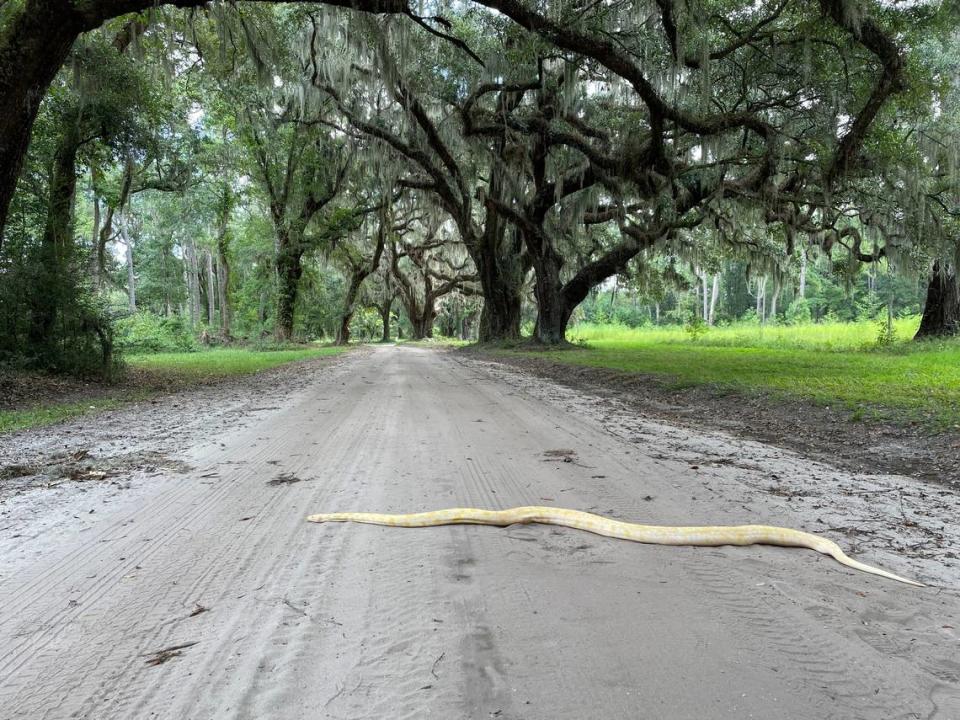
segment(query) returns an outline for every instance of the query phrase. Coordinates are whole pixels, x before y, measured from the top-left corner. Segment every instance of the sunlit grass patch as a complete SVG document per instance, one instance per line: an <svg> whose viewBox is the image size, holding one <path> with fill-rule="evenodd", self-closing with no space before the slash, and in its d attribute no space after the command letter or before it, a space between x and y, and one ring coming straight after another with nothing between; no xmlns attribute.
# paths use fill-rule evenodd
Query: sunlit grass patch
<svg viewBox="0 0 960 720"><path fill-rule="evenodd" d="M707 385L735 392L759 391L851 409L859 419L881 416L906 421L923 421L942 427L960 426L960 341L914 343L909 341L915 329L915 321L898 321L898 342L881 349L876 346L877 323L766 327L761 334L757 327L714 328L695 341L681 328L659 329L633 329L611 326L579 326L572 329L569 337L586 341L582 351L545 351L537 354L560 362L655 376L674 388Z"/></svg>
<svg viewBox="0 0 960 720"><path fill-rule="evenodd" d="M0 432L7 432L49 425L81 415L117 407L122 401L115 398L104 398L93 401L54 405L23 410L0 411Z"/></svg>
<svg viewBox="0 0 960 720"><path fill-rule="evenodd" d="M594 347L695 342L700 345L715 346L794 348L816 350L839 351L870 349L878 344L882 323L873 320L850 323L834 322L812 323L800 325L760 325L756 323L740 323L709 328L693 342L689 333L681 326L634 328L616 325L581 324L571 327L567 336L574 342L584 342ZM894 319L894 345L906 348L917 347L911 340L919 325L919 317Z"/></svg>

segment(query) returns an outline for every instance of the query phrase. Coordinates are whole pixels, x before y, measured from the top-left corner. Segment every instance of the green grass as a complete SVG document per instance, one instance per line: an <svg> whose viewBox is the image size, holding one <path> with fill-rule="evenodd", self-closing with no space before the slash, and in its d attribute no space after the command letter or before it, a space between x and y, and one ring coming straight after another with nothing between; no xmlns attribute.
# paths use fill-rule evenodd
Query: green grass
<svg viewBox="0 0 960 720"><path fill-rule="evenodd" d="M613 326L579 326L571 329L570 338L585 342L584 350L546 351L538 354L559 362L652 375L677 388L710 385L732 392L761 392L851 409L855 418L878 416L903 421L920 421L940 427L960 427L960 342L910 343L917 320L898 321L897 342L884 349L876 349L877 323L814 325L760 328L749 326L712 329L694 342L682 328L637 330Z"/></svg>
<svg viewBox="0 0 960 720"><path fill-rule="evenodd" d="M336 355L348 349L341 347L315 347L264 351L247 349L215 349L191 353L162 353L131 355L124 358L136 373L132 373L132 378L115 386L104 386L103 395L80 402L45 404L22 410L0 411L0 433L48 425L77 416L117 407L127 402L141 400L171 390L231 376L251 374L287 363L317 357Z"/></svg>
<svg viewBox="0 0 960 720"><path fill-rule="evenodd" d="M875 349L881 326L876 320L852 323L835 322L798 325L765 325L743 323L711 328L696 341L696 345L735 347L765 347L787 349L842 351ZM592 346L607 346L618 343L637 344L691 344L690 334L679 326L636 329L614 325L581 324L571 328L567 335L572 342L585 342ZM910 349L915 345L910 341L919 326L919 316L894 320L895 348Z"/></svg>
<svg viewBox="0 0 960 720"><path fill-rule="evenodd" d="M86 402L52 405L24 410L6 411L0 411L0 432L7 432L49 425L81 415L107 409L118 407L122 401L116 398L103 398Z"/></svg>
<svg viewBox="0 0 960 720"><path fill-rule="evenodd" d="M127 356L126 360L131 367L167 375L173 375L186 379L212 379L236 375L250 374L288 363L311 358L335 355L345 351L345 347L317 347L312 348L289 349L265 351L227 348L191 353L161 353L143 354Z"/></svg>

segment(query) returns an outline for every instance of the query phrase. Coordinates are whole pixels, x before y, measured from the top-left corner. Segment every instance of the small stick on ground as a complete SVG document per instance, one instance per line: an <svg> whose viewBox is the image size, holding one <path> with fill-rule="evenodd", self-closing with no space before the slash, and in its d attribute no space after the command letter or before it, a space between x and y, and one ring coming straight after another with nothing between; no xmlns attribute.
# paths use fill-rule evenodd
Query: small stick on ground
<svg viewBox="0 0 960 720"><path fill-rule="evenodd" d="M295 611L302 615L306 617L309 616L307 612L301 608L294 605L291 601L284 597L283 603Z"/></svg>
<svg viewBox="0 0 960 720"><path fill-rule="evenodd" d="M155 666L162 664L175 657L182 655L182 650L193 646L199 643L199 641L193 641L172 646L156 651L142 655L142 657L148 657L149 659L145 661L145 664Z"/></svg>
<svg viewBox="0 0 960 720"><path fill-rule="evenodd" d="M196 603L195 609L187 616L188 618L196 616L209 611L211 609L198 603Z"/></svg>
<svg viewBox="0 0 960 720"><path fill-rule="evenodd" d="M436 672L436 669L438 665L443 659L445 656L445 650L437 657L433 664L431 668L431 673L435 679L439 679L439 678Z"/></svg>

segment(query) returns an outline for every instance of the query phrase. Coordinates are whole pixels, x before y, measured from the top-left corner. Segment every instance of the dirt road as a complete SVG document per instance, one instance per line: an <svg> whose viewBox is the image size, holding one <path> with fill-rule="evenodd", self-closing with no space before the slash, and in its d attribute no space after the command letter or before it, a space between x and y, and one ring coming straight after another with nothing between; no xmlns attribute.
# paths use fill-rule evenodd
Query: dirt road
<svg viewBox="0 0 960 720"><path fill-rule="evenodd" d="M182 397L149 411L150 432L139 430L133 409L111 415L109 436L92 437L86 421L7 439L0 451L67 452L82 442L95 457L116 448L124 429L158 459L149 468L114 470L109 478L27 488L0 504L0 717L31 718L960 718L960 578L957 494L898 476L854 476L764 445L648 422L625 409L474 358L412 347L384 347L354 354L336 366L308 366L297 383L185 433L172 427L215 410ZM412 511L459 505L498 508L529 504L559 505L642 522L672 524L773 523L824 532L865 560L943 587L919 590L848 570L809 551L774 548L678 548L643 546L546 526L405 529L305 523L306 514L333 510Z"/></svg>

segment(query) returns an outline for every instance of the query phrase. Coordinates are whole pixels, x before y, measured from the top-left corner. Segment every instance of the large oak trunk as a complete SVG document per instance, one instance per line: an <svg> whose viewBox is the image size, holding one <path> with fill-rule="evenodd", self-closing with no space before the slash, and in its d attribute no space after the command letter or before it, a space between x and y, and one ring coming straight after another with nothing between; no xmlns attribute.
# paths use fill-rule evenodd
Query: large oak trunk
<svg viewBox="0 0 960 720"><path fill-rule="evenodd" d="M39 270L32 289L29 336L31 346L42 351L51 344L51 332L56 320L58 309L64 301L62 287L73 252L73 204L76 187L76 160L80 143L79 132L75 123L67 121L55 155L51 175L46 223L41 241Z"/></svg>
<svg viewBox="0 0 960 720"><path fill-rule="evenodd" d="M914 339L957 335L960 330L960 292L958 292L958 280L955 268L942 269L939 262L934 265L929 279L926 299L920 325Z"/></svg>
<svg viewBox="0 0 960 720"><path fill-rule="evenodd" d="M520 337L521 314L522 307L521 290L526 272L521 259L523 247L519 236L488 204L483 232L468 249L475 266L484 301L478 331L478 339L480 343L502 340L512 340ZM498 164L491 171L490 195L499 198L503 193L504 167Z"/></svg>
<svg viewBox="0 0 960 720"><path fill-rule="evenodd" d="M70 7L56 2L27 2L6 25L0 37L0 111L0 244L7 215L30 140L32 128L40 105L52 80L66 59L75 40L83 28Z"/></svg>
<svg viewBox="0 0 960 720"><path fill-rule="evenodd" d="M561 300L553 297L538 301L538 307L537 320L534 333L534 337L537 342L549 345L558 345L566 342L565 332L571 315L565 308Z"/></svg>
<svg viewBox="0 0 960 720"><path fill-rule="evenodd" d="M537 320L533 336L538 342L552 345L565 343L566 328L570 315L564 295L560 273L564 260L550 248L544 248L543 254L534 258L533 262L536 275L535 295L537 300Z"/></svg>
<svg viewBox="0 0 960 720"><path fill-rule="evenodd" d="M382 334L381 341L385 343L390 342L391 338L391 323L390 319L393 300L392 298L380 305L379 310L381 316L382 328Z"/></svg>
<svg viewBox="0 0 960 720"><path fill-rule="evenodd" d="M282 342L290 341L293 335L294 315L300 280L302 275L302 258L301 253L290 247L290 240L282 240L277 257L278 289L278 302L275 334L277 341Z"/></svg>
<svg viewBox="0 0 960 720"><path fill-rule="evenodd" d="M421 315L417 316L411 316L410 320L412 327L412 338L415 340L421 340L433 337L433 327L435 316L434 308L432 302L424 308Z"/></svg>
<svg viewBox="0 0 960 720"><path fill-rule="evenodd" d="M504 285L496 287L488 285L483 288L484 303L481 314L478 338L480 342L515 339L520 337L521 311L521 299L519 293L513 289Z"/></svg>
<svg viewBox="0 0 960 720"><path fill-rule="evenodd" d="M342 314L340 322L338 326L337 332L335 340L335 344L339 346L345 346L349 344L351 338L350 325L352 320L353 312L351 309L350 311Z"/></svg>
<svg viewBox="0 0 960 720"><path fill-rule="evenodd" d="M344 300L340 323L337 330L336 345L348 345L351 337L350 326L355 311L356 299L363 281L369 273L364 270L352 272Z"/></svg>
<svg viewBox="0 0 960 720"><path fill-rule="evenodd" d="M404 295L404 304L408 318L411 324L413 340L421 340L433 337L433 327L436 315L435 302L429 275L425 279L425 290L423 302L421 304L414 295Z"/></svg>
<svg viewBox="0 0 960 720"><path fill-rule="evenodd" d="M522 304L520 290L522 279L518 282L514 273L504 267L501 259L492 247L488 252L482 252L474 255L473 259L477 269L484 301L479 328L479 342L486 342L519 338L520 332Z"/></svg>

